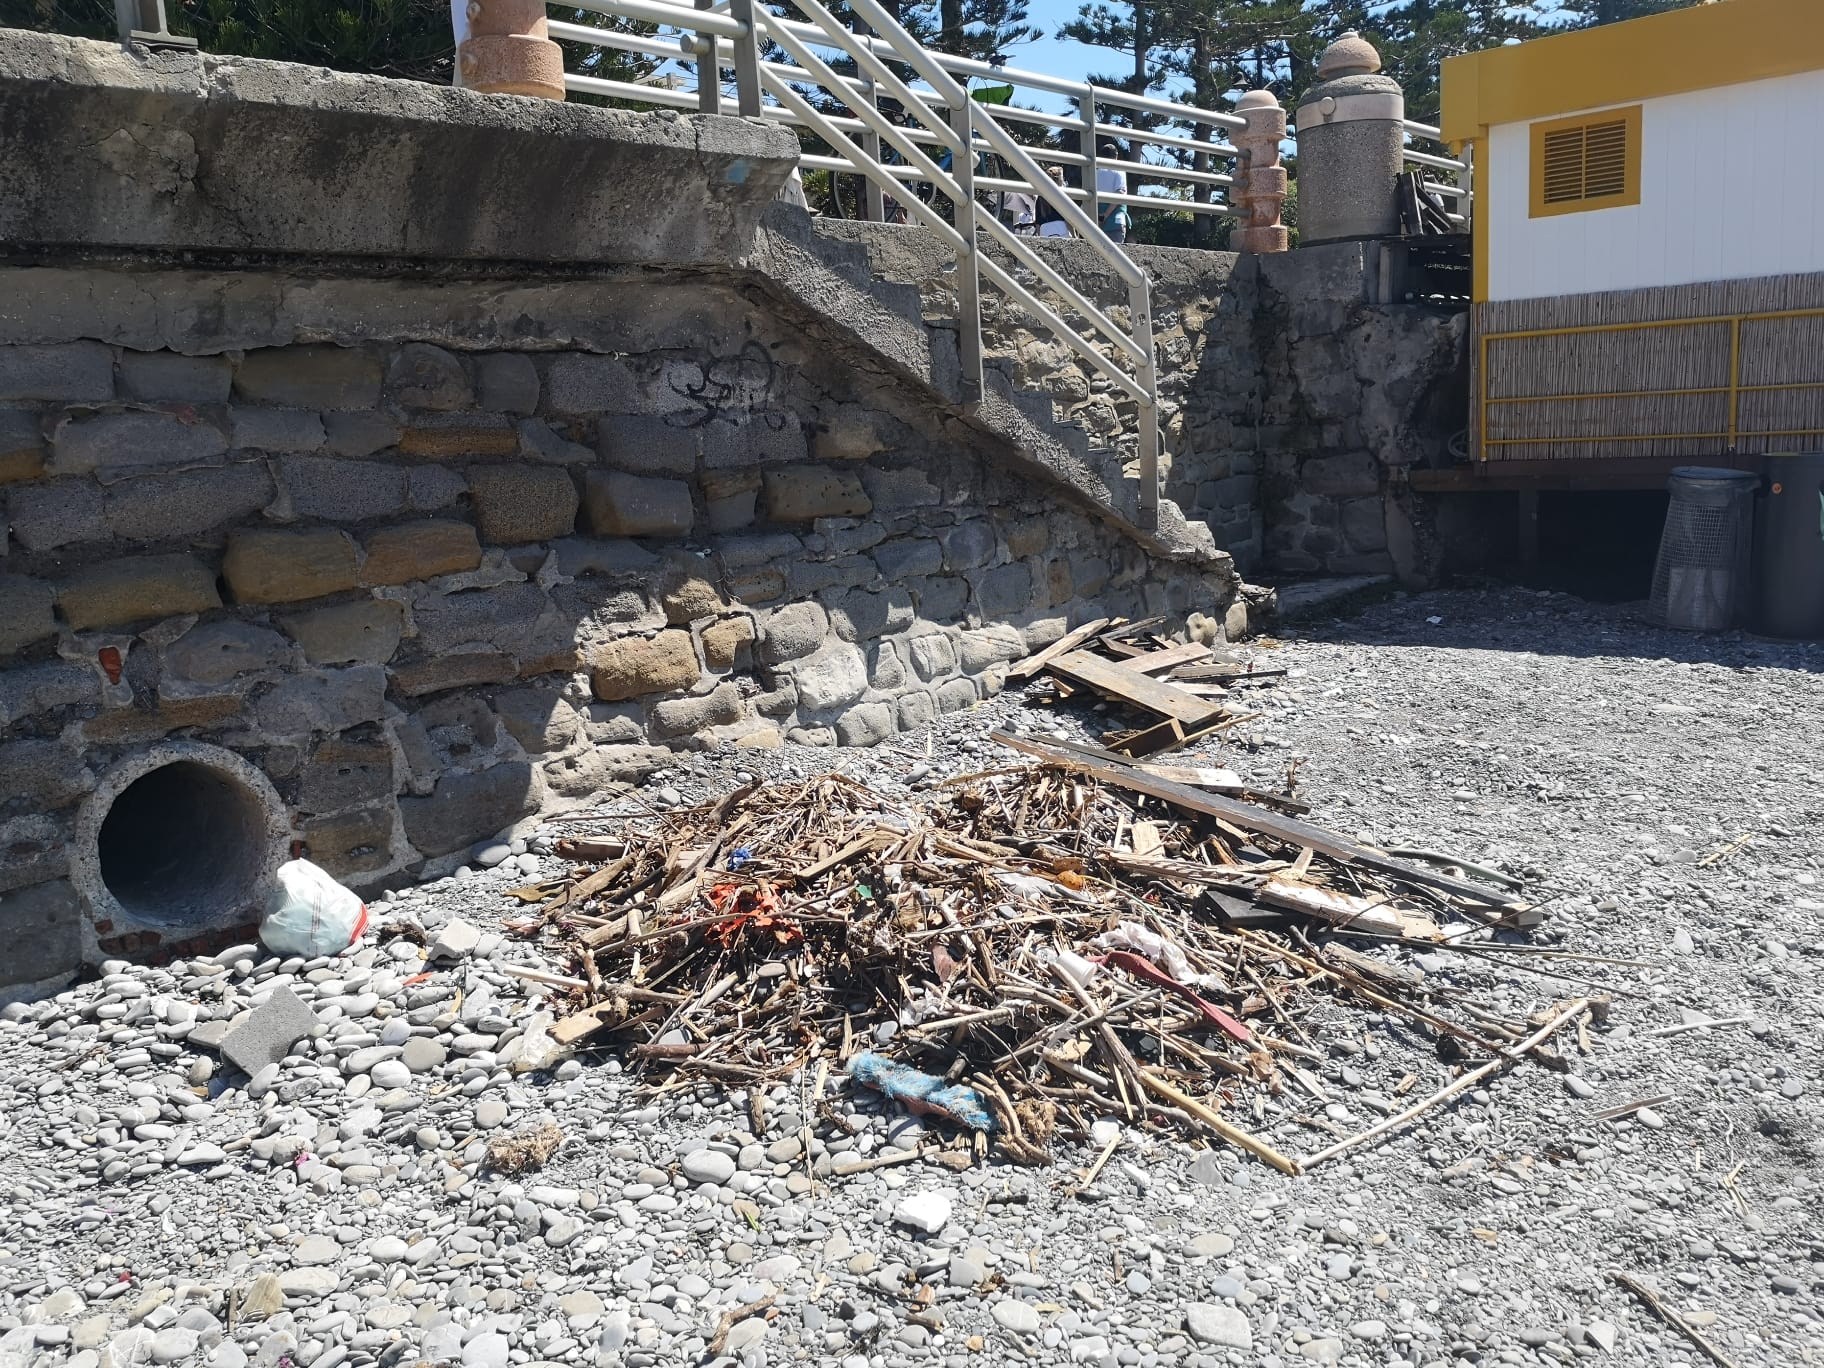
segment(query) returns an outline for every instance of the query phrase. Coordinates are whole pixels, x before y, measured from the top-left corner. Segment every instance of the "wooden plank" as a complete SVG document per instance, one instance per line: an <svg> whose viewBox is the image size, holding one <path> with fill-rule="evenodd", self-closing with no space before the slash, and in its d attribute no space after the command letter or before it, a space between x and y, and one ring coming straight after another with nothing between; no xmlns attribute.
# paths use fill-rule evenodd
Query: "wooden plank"
<svg viewBox="0 0 1824 1368"><path fill-rule="evenodd" d="M1048 669L1105 694L1182 723L1187 731L1194 730L1222 716L1224 708L1173 686L1084 651L1064 653L1049 663Z"/></svg>
<svg viewBox="0 0 1824 1368"><path fill-rule="evenodd" d="M1175 681L1208 681L1226 684L1251 680L1284 677L1287 669L1280 667L1252 669L1229 662L1213 661L1208 663L1199 663L1180 666L1168 677Z"/></svg>
<svg viewBox="0 0 1824 1368"><path fill-rule="evenodd" d="M1250 804L1161 779L1123 762L1093 760L1074 754L1051 743L995 731L990 738L1012 748L1113 784L1290 844L1310 847L1333 858L1390 874L1410 883L1435 888L1469 902L1507 910L1522 905L1510 895L1489 886L1397 860L1381 851L1357 843L1310 822L1268 811Z"/></svg>
<svg viewBox="0 0 1824 1368"><path fill-rule="evenodd" d="M1051 660L1076 648L1110 625L1112 619L1104 617L1080 626L1046 647L1016 663L1008 670L1006 678L1008 683L1018 683L1035 676Z"/></svg>
<svg viewBox="0 0 1824 1368"><path fill-rule="evenodd" d="M1111 742L1112 752L1117 752L1125 758L1156 754L1178 748L1186 743L1187 738L1183 725L1175 718L1168 717L1155 725L1126 733Z"/></svg>
<svg viewBox="0 0 1824 1368"><path fill-rule="evenodd" d="M1177 666L1207 660L1212 654L1207 646L1199 642L1191 642L1142 655L1128 662L1127 667L1149 675L1160 674Z"/></svg>

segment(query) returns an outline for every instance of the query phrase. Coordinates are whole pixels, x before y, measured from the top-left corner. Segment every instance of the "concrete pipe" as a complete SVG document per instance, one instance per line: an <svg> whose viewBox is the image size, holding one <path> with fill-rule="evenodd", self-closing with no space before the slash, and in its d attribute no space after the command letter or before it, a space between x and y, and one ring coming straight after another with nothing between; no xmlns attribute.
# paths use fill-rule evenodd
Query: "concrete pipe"
<svg viewBox="0 0 1824 1368"><path fill-rule="evenodd" d="M79 810L70 877L87 904L96 940L108 940L143 931L156 932L161 940L176 940L246 924L256 918L273 883L277 867L287 858L290 831L283 802L268 779L244 759L221 748L195 742L168 742L126 758L106 774Z"/></svg>

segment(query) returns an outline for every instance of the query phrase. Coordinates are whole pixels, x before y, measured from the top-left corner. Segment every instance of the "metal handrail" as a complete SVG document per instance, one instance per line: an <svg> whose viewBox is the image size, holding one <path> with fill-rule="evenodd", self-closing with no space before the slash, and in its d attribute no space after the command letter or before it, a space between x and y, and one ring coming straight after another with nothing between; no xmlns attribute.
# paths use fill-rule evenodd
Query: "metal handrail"
<svg viewBox="0 0 1824 1368"><path fill-rule="evenodd" d="M1458 178L1455 185L1430 175L1423 180L1423 188L1428 192L1457 201L1457 212L1448 215L1452 221L1468 230L1473 216L1474 195L1474 165L1467 155L1462 159L1419 150L1411 145L1411 140L1416 139L1445 145L1440 127L1404 119L1403 126L1409 142L1402 152L1405 163L1424 169L1452 173Z"/></svg>
<svg viewBox="0 0 1824 1368"><path fill-rule="evenodd" d="M1239 155L1229 144L1100 123L1095 106L1109 104L1218 129L1248 126L1242 118L925 50L877 0L850 0L850 8L872 35L847 29L819 0L791 0L808 22L780 17L748 0L704 1L701 9L666 0L562 0L563 6L640 19L683 31L681 39L631 34L550 20L550 37L698 63L697 92L577 75L565 76L570 89L664 106L756 115L808 130L831 147L833 155L801 154L799 165L860 174L876 206L889 194L958 257L954 276L965 403L982 398L984 358L979 290L984 282L1010 298L1135 403L1138 412L1139 522L1156 527L1159 501L1160 427L1148 276L1099 227L1104 205L1128 205L1231 214L1228 204L1101 191L1096 184L1095 139L1101 132L1218 158ZM1077 238L1091 246L1127 287L1128 327L1118 324L976 198L977 189L1026 193L1049 204ZM1078 97L1085 118L985 106L971 99L958 77L991 78ZM1002 127L1002 118L1083 131L1083 152L1027 148ZM1232 186L1229 174L1138 164L1133 169L1207 190ZM800 86L817 86L836 98L848 113L829 114L810 103ZM1045 163L1083 168L1083 188L1060 185L1045 172ZM951 215L904 189L907 181L928 183L951 204ZM977 156L984 151L999 157L1006 174L977 177ZM854 76L838 72L815 49L838 51L856 66ZM737 98L728 101L720 88L722 67L737 69ZM878 110L882 97L896 101L912 122L903 125ZM772 42L788 61L759 61L759 40ZM1075 326L1034 292L1040 286L1079 320ZM1010 257L1013 270L985 255L983 238ZM953 169L945 170L927 149L950 151Z"/></svg>

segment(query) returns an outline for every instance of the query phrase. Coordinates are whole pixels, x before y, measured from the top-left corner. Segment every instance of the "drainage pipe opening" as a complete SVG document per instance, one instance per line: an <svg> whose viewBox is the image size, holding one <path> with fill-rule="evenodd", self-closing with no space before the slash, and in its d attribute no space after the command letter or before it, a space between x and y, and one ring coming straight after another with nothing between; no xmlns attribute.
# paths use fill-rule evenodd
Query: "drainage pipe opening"
<svg viewBox="0 0 1824 1368"><path fill-rule="evenodd" d="M274 870L284 856L287 830L282 803L267 779L238 755L198 743L170 743L124 761L90 794L80 818L72 872L104 935L143 927L181 935L234 926L255 918L272 884Z"/></svg>

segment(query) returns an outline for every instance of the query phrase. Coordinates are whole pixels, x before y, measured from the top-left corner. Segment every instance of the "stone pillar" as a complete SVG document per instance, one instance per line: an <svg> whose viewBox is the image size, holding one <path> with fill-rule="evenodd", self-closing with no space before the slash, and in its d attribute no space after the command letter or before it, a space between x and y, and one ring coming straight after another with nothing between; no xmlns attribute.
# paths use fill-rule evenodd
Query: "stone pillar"
<svg viewBox="0 0 1824 1368"><path fill-rule="evenodd" d="M1396 81L1379 73L1380 58L1374 47L1351 30L1327 47L1317 66L1319 82L1306 92L1296 114L1301 245L1394 235L1399 230L1395 182L1403 167L1404 94Z"/></svg>
<svg viewBox="0 0 1824 1368"><path fill-rule="evenodd" d="M1246 219L1231 231L1230 247L1237 252L1270 253L1287 251L1289 244L1288 230L1281 224L1281 211L1287 192L1287 171L1280 163L1280 145L1287 132L1287 115L1271 91L1257 89L1242 96L1235 106L1236 113L1247 120L1247 128L1236 133L1232 140L1241 153L1229 199L1246 210Z"/></svg>
<svg viewBox="0 0 1824 1368"><path fill-rule="evenodd" d="M485 93L506 93L561 101L565 98L561 48L549 39L545 0L451 0L456 45L455 85Z"/></svg>

